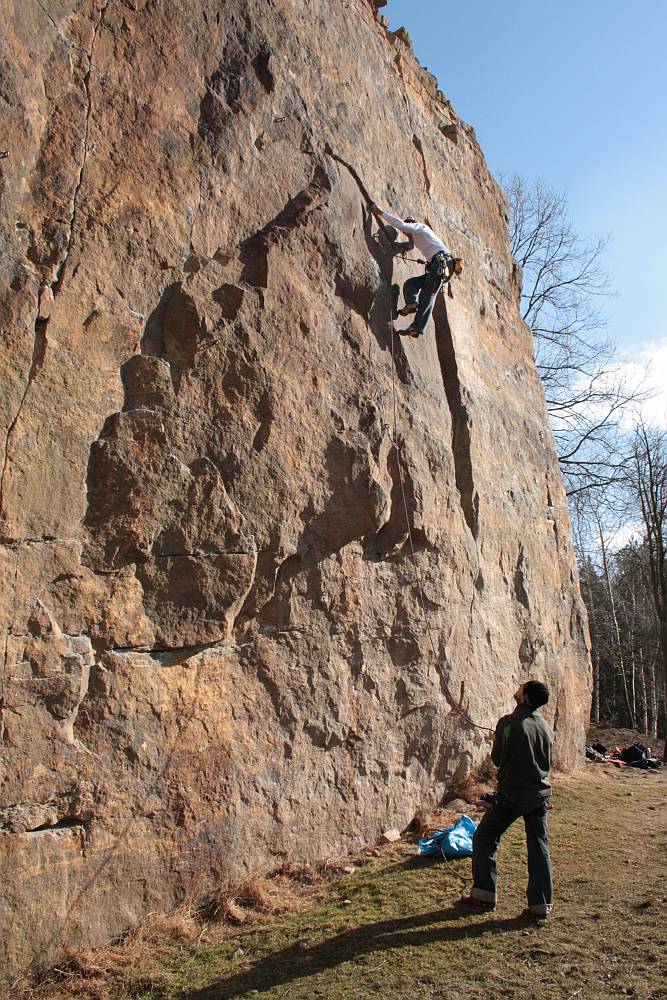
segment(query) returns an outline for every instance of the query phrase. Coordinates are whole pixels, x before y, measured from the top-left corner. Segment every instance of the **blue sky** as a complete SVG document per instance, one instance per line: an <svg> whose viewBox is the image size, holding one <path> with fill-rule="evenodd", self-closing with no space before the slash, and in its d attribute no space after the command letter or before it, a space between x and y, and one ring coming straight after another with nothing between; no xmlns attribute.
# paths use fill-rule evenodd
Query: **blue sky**
<svg viewBox="0 0 667 1000"><path fill-rule="evenodd" d="M434 73L460 116L474 126L490 167L495 174L517 172L528 178L538 177L567 194L576 231L583 236L610 235L612 241L604 261L617 297L606 301L610 335L632 359L649 358L659 380L667 380L667 3L662 0L578 0L561 0L554 4L530 0L471 0L455 3L444 0L391 0L383 11L393 29L404 24L410 33L418 59Z"/></svg>

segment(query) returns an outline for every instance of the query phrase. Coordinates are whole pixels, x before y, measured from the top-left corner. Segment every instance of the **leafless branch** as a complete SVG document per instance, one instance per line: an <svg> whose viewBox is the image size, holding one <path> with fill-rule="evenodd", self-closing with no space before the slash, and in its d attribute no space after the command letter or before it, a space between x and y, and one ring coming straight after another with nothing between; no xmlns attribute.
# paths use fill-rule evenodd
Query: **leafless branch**
<svg viewBox="0 0 667 1000"><path fill-rule="evenodd" d="M533 333L536 364L542 378L568 494L574 496L597 485L618 481L623 468L620 420L629 406L646 398L647 393L631 381L618 360L615 345L598 334L607 321L599 304L601 297L609 295L609 277L601 266L609 237L585 240L576 233L569 217L566 197L540 181L529 182L517 175L503 180L510 207L510 245L523 274L521 309L523 318Z"/></svg>

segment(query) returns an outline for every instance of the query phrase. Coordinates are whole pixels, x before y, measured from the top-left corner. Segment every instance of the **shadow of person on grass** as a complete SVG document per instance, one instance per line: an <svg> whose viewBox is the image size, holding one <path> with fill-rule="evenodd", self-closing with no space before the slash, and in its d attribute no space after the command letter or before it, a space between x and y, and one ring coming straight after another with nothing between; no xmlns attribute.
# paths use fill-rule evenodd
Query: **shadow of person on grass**
<svg viewBox="0 0 667 1000"><path fill-rule="evenodd" d="M446 909L355 927L333 937L303 949L299 942L262 958L250 969L220 981L204 989L181 994L182 1000L229 1000L242 996L250 990L264 990L303 979L329 968L377 952L404 947L417 947L479 937L486 933L503 933L525 927L525 921L520 917L500 919L487 918L480 921L460 907ZM466 922L461 926L450 927L446 925L462 919Z"/></svg>

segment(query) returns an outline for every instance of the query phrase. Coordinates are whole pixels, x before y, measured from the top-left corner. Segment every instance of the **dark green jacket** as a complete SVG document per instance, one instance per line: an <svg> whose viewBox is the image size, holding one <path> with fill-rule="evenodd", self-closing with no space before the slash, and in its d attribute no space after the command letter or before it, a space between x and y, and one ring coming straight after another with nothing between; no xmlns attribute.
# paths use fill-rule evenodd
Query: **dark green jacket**
<svg viewBox="0 0 667 1000"><path fill-rule="evenodd" d="M514 797L529 797L535 795L547 799L551 794L551 787L548 777L551 768L553 735L549 725L536 711L523 704L518 706L512 714L503 717L497 724L491 756L493 762L498 768L498 791Z"/></svg>

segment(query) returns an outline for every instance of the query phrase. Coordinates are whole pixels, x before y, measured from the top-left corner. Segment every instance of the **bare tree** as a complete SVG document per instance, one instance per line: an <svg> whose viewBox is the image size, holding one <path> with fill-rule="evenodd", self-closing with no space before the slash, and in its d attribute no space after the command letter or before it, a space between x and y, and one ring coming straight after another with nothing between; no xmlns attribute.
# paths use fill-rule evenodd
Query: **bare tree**
<svg viewBox="0 0 667 1000"><path fill-rule="evenodd" d="M591 494L579 494L572 503L574 536L580 570L582 593L587 609L590 629L593 676L592 722L609 721L631 726L657 738L659 723L664 714L664 699L656 684L656 666L662 674L658 624L652 593L647 542L636 536L619 546L619 542L627 530L629 513L622 524L604 509L603 499L593 503ZM582 513L581 508L584 504L592 509ZM637 509L635 496L634 518L636 522Z"/></svg>
<svg viewBox="0 0 667 1000"><path fill-rule="evenodd" d="M601 585L600 576L591 556L597 543L591 537L594 527L590 511L591 499L587 493L580 493L570 499L571 524L575 551L579 568L581 592L586 606L591 644L592 684L591 722L600 723L600 697L601 655L605 625L603 620L605 600L599 594Z"/></svg>
<svg viewBox="0 0 667 1000"><path fill-rule="evenodd" d="M641 714L641 731L656 737L658 729L658 712L660 701L656 687L656 659L660 668L659 638L651 591L648 551L647 544L634 538L614 553L615 581L622 610L629 658L636 672L638 710Z"/></svg>
<svg viewBox="0 0 667 1000"><path fill-rule="evenodd" d="M542 378L568 496L621 481L625 464L618 424L622 409L645 396L628 378L627 368L618 362L615 345L599 333L607 322L599 306L600 297L609 293L609 278L601 266L608 239L584 240L576 234L569 218L566 197L538 181L529 183L517 175L503 181L510 208L510 243L514 257L523 270L521 309L523 318L533 332L536 362Z"/></svg>
<svg viewBox="0 0 667 1000"><path fill-rule="evenodd" d="M648 427L640 419L635 430L631 483L640 505L648 554L651 591L658 627L659 645L664 677L664 702L667 710L667 432ZM667 761L667 739L663 758Z"/></svg>
<svg viewBox="0 0 667 1000"><path fill-rule="evenodd" d="M611 630L613 634L616 664L622 682L624 696L630 719L631 728L636 728L636 709L634 661L633 660L629 684L628 673L617 606L617 600L609 568L608 551L608 543L605 537L604 520L599 508L595 507L592 513L598 532L603 579L607 593Z"/></svg>

